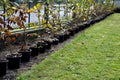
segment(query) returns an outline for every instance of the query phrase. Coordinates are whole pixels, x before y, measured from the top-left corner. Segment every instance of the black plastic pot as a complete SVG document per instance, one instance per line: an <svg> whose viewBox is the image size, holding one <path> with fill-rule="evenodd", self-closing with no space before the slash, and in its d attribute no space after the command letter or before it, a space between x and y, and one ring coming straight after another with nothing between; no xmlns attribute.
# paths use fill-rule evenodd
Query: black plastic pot
<svg viewBox="0 0 120 80"><path fill-rule="evenodd" d="M106 16L102 16L100 19L100 21L105 19Z"/></svg>
<svg viewBox="0 0 120 80"><path fill-rule="evenodd" d="M95 20L91 20L90 24L92 25L96 23L96 21Z"/></svg>
<svg viewBox="0 0 120 80"><path fill-rule="evenodd" d="M59 34L54 36L60 41L58 42L63 42L64 40L64 35L63 34Z"/></svg>
<svg viewBox="0 0 120 80"><path fill-rule="evenodd" d="M45 52L46 50L46 48L42 46L39 46L38 49L38 51L40 54Z"/></svg>
<svg viewBox="0 0 120 80"><path fill-rule="evenodd" d="M73 29L69 29L68 32L69 30L70 36L73 36L75 33Z"/></svg>
<svg viewBox="0 0 120 80"><path fill-rule="evenodd" d="M64 36L64 40L67 40L69 37L69 33L65 33Z"/></svg>
<svg viewBox="0 0 120 80"><path fill-rule="evenodd" d="M36 47L30 47L31 51L31 56L33 57L38 56L38 48Z"/></svg>
<svg viewBox="0 0 120 80"><path fill-rule="evenodd" d="M80 25L79 26L79 31L80 31L84 30L86 25L84 24Z"/></svg>
<svg viewBox="0 0 120 80"><path fill-rule="evenodd" d="M79 27L76 27L75 29L75 33L78 33L79 31Z"/></svg>
<svg viewBox="0 0 120 80"><path fill-rule="evenodd" d="M7 55L8 65L8 69L12 70L17 69L21 68L20 67L21 61L21 55L15 54L10 54L12 55Z"/></svg>
<svg viewBox="0 0 120 80"><path fill-rule="evenodd" d="M29 49L25 49L25 50L18 51L18 53L20 53L22 55L21 60L22 64L24 62L29 62L31 57L31 51L33 50Z"/></svg>
<svg viewBox="0 0 120 80"><path fill-rule="evenodd" d="M52 42L49 40L44 40L45 43L47 43L46 46L47 44L46 49L50 49L51 47Z"/></svg>
<svg viewBox="0 0 120 80"><path fill-rule="evenodd" d="M90 27L91 23L90 25L91 21L87 21L86 23L86 27L84 28L86 28Z"/></svg>
<svg viewBox="0 0 120 80"><path fill-rule="evenodd" d="M57 38L53 38L52 40L52 44L55 45L56 45L60 42L59 41Z"/></svg>
<svg viewBox="0 0 120 80"><path fill-rule="evenodd" d="M47 45L48 44L43 41L41 41L37 43L38 52L40 53L44 53L46 49Z"/></svg>
<svg viewBox="0 0 120 80"><path fill-rule="evenodd" d="M8 61L6 60L0 60L0 77L4 76L5 74L6 76L7 66Z"/></svg>
<svg viewBox="0 0 120 80"><path fill-rule="evenodd" d="M102 19L98 18L97 17L96 22L100 22L101 20Z"/></svg>

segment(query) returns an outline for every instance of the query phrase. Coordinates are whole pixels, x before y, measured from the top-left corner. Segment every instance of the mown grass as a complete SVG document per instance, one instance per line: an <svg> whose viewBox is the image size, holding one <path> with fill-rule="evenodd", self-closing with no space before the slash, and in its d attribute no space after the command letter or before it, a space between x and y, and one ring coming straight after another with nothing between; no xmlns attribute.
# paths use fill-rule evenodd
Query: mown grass
<svg viewBox="0 0 120 80"><path fill-rule="evenodd" d="M18 80L120 80L120 24L120 14L114 14L112 15L103 21L94 25L88 29L81 33L74 39L69 43L59 50L54 53L48 57L43 61L40 64L33 66L31 70L26 72L22 74L17 77Z"/></svg>

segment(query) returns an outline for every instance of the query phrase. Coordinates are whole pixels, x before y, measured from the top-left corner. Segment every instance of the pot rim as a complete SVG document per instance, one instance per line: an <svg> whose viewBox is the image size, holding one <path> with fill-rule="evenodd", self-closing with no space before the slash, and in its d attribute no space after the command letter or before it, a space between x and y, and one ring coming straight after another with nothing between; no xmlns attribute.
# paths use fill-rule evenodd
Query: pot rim
<svg viewBox="0 0 120 80"><path fill-rule="evenodd" d="M13 54L8 54L7 53L6 58L19 58L23 56L20 54L15 57L16 56L10 56Z"/></svg>
<svg viewBox="0 0 120 80"><path fill-rule="evenodd" d="M25 52L29 52L33 51L29 48L29 49L20 50L16 51L19 53Z"/></svg>
<svg viewBox="0 0 120 80"><path fill-rule="evenodd" d="M0 63L5 63L3 62L7 63L9 61L5 59L0 59Z"/></svg>

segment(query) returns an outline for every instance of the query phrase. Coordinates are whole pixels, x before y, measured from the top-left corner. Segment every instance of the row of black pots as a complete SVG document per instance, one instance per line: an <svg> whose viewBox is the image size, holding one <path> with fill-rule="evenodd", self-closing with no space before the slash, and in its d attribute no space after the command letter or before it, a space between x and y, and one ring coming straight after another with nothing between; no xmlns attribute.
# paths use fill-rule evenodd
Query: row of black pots
<svg viewBox="0 0 120 80"><path fill-rule="evenodd" d="M19 55L15 54L11 54L6 56L6 60L0 60L0 77L4 76L6 73L7 69L12 70L21 68L20 67L21 63L25 62L29 62L32 56L33 57L38 55L38 50L37 52L38 48L31 47L30 49L29 49L18 51Z"/></svg>
<svg viewBox="0 0 120 80"><path fill-rule="evenodd" d="M0 77L6 74L7 69L13 70L16 69L20 68L21 60L21 56L23 55L19 54L10 54L12 55L7 55L6 58L6 60L0 60Z"/></svg>
<svg viewBox="0 0 120 80"><path fill-rule="evenodd" d="M57 45L60 41L60 43L66 40L71 36L72 36L80 31L81 31L93 24L102 20L106 17L110 15L111 14L107 14L107 15L91 21L85 22L83 24L76 27L71 28L69 29L65 32L61 34L57 34L54 36L55 37L49 40L48 39L41 41L37 42L36 47L30 47L30 49L29 49L18 51L19 54L15 55L16 54L12 55L14 54L10 55L7 55L7 60L0 60L0 77L6 74L6 72L7 68L11 70L17 69L20 68L20 64L25 62L29 62L31 59L31 58L43 53L47 50L45 49L50 49L51 47L51 45Z"/></svg>
<svg viewBox="0 0 120 80"><path fill-rule="evenodd" d="M47 44L43 44L43 45L40 46L42 47L30 47L30 49L28 49L22 50L17 52L20 54L21 54L21 56L17 56L15 57L11 55L7 56L8 64L8 69L12 70L20 68L20 64L25 62L29 62L31 58L36 56L40 53L44 53L47 46ZM39 42L38 43L39 45Z"/></svg>
<svg viewBox="0 0 120 80"><path fill-rule="evenodd" d="M104 19L111 14L113 13L109 13L107 14L102 16L94 20L89 21L85 22L81 25L79 25L75 27L70 28L67 30L68 34L64 33L65 34L58 34L54 36L59 40L59 42L63 42L63 41L68 39L71 35L72 36L80 31L81 31L89 27L91 26L89 25L92 25Z"/></svg>
<svg viewBox="0 0 120 80"><path fill-rule="evenodd" d="M18 51L19 55L17 54L11 54L6 56L7 60L7 61L2 62L1 60L0 66L1 66L0 69L1 73L0 71L1 74L0 75L2 76L6 74L6 69L8 68L10 70L19 69L20 68L20 64L25 62L29 62L31 58L31 57L35 57L36 56L40 53L44 53L46 49L50 49L52 44L55 45L59 43L59 40L56 38L52 39L52 42L46 40L44 41L37 42L37 47L30 47L30 49L26 49L24 50ZM6 66L8 67L6 68L7 67L2 67L1 65ZM4 62L4 65L3 64ZM1 71L2 70L4 71Z"/></svg>
<svg viewBox="0 0 120 80"><path fill-rule="evenodd" d="M7 55L7 60L5 61L0 61L0 76L2 76L6 74L6 71L7 67L9 67L7 68L11 70L18 69L20 68L20 64L25 62L29 62L31 58L31 57L35 57L36 56L40 53L44 53L46 49L50 49L51 47L51 45L57 45L60 41L60 43L64 41L65 40L67 40L70 36L71 35L70 32L65 34L61 34L55 35L55 37L51 40L53 41L46 40L37 42L37 47L30 47L30 49L28 49L22 50L17 52L22 55L16 55L18 56L14 55ZM73 33L74 35L77 31L78 33L78 28L76 31L76 28L70 31L74 32ZM75 29L75 33L74 31Z"/></svg>
<svg viewBox="0 0 120 80"><path fill-rule="evenodd" d="M30 61L31 57L32 50L30 49L24 49L26 50L22 50L18 51L18 54L11 54L6 56L6 57L8 61L7 65L8 64L7 66L9 70L19 69L21 64L21 63L28 62Z"/></svg>
<svg viewBox="0 0 120 80"><path fill-rule="evenodd" d="M89 27L91 26L89 25L92 25L102 20L103 20L108 16L114 13L107 13L106 15L102 15L102 16L93 20L85 22L81 25L79 25L75 27L69 28L68 31L69 32L66 36L66 33L62 34L58 34L54 36L60 41L58 42L62 42L68 38L70 37L68 36L72 36L80 31L81 31Z"/></svg>

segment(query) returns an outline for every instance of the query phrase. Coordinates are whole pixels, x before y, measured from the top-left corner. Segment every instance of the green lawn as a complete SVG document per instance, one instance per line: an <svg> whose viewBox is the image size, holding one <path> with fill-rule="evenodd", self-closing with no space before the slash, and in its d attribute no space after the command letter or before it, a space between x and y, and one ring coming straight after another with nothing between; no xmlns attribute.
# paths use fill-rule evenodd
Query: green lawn
<svg viewBox="0 0 120 80"><path fill-rule="evenodd" d="M117 14L117 13L108 17L108 18L101 22L94 25L85 31L81 33L69 43L65 45L65 46L54 53L48 57L38 65L33 66L31 70L24 73L18 76L18 80L120 80L120 14Z"/></svg>

